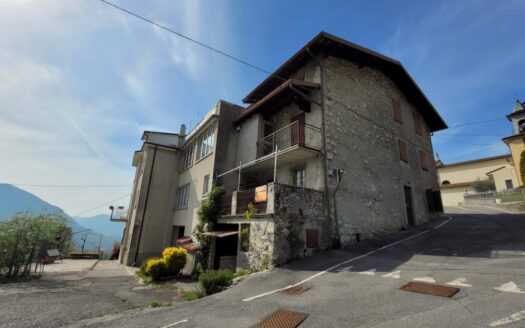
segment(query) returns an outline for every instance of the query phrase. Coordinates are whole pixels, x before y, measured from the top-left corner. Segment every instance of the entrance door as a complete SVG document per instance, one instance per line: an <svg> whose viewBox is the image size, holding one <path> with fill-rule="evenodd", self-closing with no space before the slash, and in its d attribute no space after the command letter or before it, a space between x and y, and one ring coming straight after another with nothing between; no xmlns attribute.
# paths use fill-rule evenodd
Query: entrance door
<svg viewBox="0 0 525 328"><path fill-rule="evenodd" d="M291 123L297 122L296 124L292 124L291 127L291 145L295 145L297 144L303 146L304 146L305 134L304 128L305 126L305 114L304 112L300 114L295 116L291 118Z"/></svg>
<svg viewBox="0 0 525 328"><path fill-rule="evenodd" d="M412 188L408 186L404 186L404 194L406 211L407 213L407 217L409 225L414 226L415 224L414 216L413 211L412 192Z"/></svg>

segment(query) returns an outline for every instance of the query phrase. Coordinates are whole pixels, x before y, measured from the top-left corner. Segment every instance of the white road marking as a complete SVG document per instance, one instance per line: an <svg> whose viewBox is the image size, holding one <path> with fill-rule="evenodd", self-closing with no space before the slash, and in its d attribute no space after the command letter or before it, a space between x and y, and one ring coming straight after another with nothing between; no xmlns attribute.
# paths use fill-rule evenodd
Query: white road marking
<svg viewBox="0 0 525 328"><path fill-rule="evenodd" d="M433 277L427 276L423 277L414 278L413 281L426 282L431 283L435 283L436 281Z"/></svg>
<svg viewBox="0 0 525 328"><path fill-rule="evenodd" d="M254 296L243 300L245 302L250 301L269 295L279 292L283 290L291 287L295 287L325 274L342 266L368 256L376 252L393 246L405 241L418 237L431 231L436 230L440 228L449 222L453 218L448 215L448 219L435 227L405 238L398 241L361 255L342 262L317 273L292 285L277 289Z"/></svg>
<svg viewBox="0 0 525 328"><path fill-rule="evenodd" d="M493 327L510 324L521 320L525 319L525 310L521 311L513 314L508 317L503 318L495 321L490 324L491 327Z"/></svg>
<svg viewBox="0 0 525 328"><path fill-rule="evenodd" d="M345 267L341 269L337 270L337 272L350 272L353 267L354 266L349 266Z"/></svg>
<svg viewBox="0 0 525 328"><path fill-rule="evenodd" d="M188 319L186 319L176 322L174 322L174 323L163 326L160 328L168 328L173 327L181 323L185 323L188 322Z"/></svg>
<svg viewBox="0 0 525 328"><path fill-rule="evenodd" d="M510 282L504 284L498 287L493 288L498 291L509 292L525 294L525 291L521 290L514 282L510 281Z"/></svg>
<svg viewBox="0 0 525 328"><path fill-rule="evenodd" d="M377 269L370 269L370 270L359 272L359 274L366 275L375 276L376 270Z"/></svg>
<svg viewBox="0 0 525 328"><path fill-rule="evenodd" d="M472 287L472 285L471 284L467 284L466 281L467 281L466 278L458 278L454 280L445 284L455 286L462 287Z"/></svg>
<svg viewBox="0 0 525 328"><path fill-rule="evenodd" d="M402 271L396 271L389 273L382 276L383 277L387 278L400 279L400 272Z"/></svg>

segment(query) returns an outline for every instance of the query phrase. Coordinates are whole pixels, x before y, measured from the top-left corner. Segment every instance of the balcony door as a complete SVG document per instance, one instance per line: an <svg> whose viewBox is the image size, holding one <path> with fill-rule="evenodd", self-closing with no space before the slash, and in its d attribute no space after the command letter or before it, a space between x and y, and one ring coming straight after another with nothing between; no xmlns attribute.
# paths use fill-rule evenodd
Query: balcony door
<svg viewBox="0 0 525 328"><path fill-rule="evenodd" d="M305 140L305 113L303 112L300 114L295 116L291 118L291 123L296 123L291 125L291 145L297 145L304 146Z"/></svg>

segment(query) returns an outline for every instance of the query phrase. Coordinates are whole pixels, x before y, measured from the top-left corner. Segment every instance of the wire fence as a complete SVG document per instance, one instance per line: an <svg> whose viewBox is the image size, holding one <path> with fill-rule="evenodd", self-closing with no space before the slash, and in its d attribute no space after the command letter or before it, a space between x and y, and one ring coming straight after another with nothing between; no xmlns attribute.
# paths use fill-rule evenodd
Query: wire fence
<svg viewBox="0 0 525 328"><path fill-rule="evenodd" d="M499 191L493 191L465 194L464 197L466 203L487 202L495 203L516 202L525 201L525 188L517 188L515 189L511 189Z"/></svg>

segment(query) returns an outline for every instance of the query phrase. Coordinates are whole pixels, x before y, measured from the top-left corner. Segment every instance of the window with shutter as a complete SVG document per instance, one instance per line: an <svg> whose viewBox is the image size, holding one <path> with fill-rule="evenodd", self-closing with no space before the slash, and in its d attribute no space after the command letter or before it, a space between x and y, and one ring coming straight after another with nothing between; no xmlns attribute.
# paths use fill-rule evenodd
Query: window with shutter
<svg viewBox="0 0 525 328"><path fill-rule="evenodd" d="M428 161L426 152L420 150L419 154L420 156L421 168L426 171L428 171Z"/></svg>
<svg viewBox="0 0 525 328"><path fill-rule="evenodd" d="M415 132L419 135L422 135L422 124L421 119L418 114L414 112L413 115L414 124L415 128Z"/></svg>
<svg viewBox="0 0 525 328"><path fill-rule="evenodd" d="M394 117L394 120L402 124L403 123L402 118L400 104L399 100L393 99L392 100L392 105Z"/></svg>
<svg viewBox="0 0 525 328"><path fill-rule="evenodd" d="M400 161L401 160L405 162L408 162L408 156L407 143L404 141L400 139L398 139L398 147Z"/></svg>

